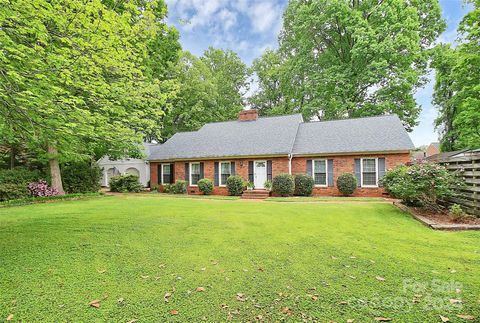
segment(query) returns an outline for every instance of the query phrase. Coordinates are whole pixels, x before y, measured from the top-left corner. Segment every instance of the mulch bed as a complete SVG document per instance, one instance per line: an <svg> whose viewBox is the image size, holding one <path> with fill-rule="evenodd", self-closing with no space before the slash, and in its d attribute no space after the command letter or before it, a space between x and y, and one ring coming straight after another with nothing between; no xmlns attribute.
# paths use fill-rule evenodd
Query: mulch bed
<svg viewBox="0 0 480 323"><path fill-rule="evenodd" d="M407 206L399 202L394 202L393 204L403 210L409 213L416 219L425 225L433 229L442 230L480 230L480 218L466 218L461 221L456 221L447 214L437 213L425 210L421 208Z"/></svg>

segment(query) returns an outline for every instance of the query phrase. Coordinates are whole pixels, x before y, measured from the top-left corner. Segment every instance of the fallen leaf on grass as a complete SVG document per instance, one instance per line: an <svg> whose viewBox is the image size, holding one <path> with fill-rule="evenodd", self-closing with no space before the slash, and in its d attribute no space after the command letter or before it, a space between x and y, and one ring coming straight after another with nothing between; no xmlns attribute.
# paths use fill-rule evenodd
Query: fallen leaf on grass
<svg viewBox="0 0 480 323"><path fill-rule="evenodd" d="M13 318L13 314L11 314L7 316L6 321L11 321Z"/></svg>
<svg viewBox="0 0 480 323"><path fill-rule="evenodd" d="M282 307L280 311L281 311L281 313L289 315L292 315L293 313L291 309L287 307Z"/></svg>
<svg viewBox="0 0 480 323"><path fill-rule="evenodd" d="M127 322L128 323L134 323L138 321L137 319L133 319Z"/></svg>
<svg viewBox="0 0 480 323"><path fill-rule="evenodd" d="M457 288L456 291L456 293L461 293L461 289Z"/></svg>
<svg viewBox="0 0 480 323"><path fill-rule="evenodd" d="M148 275L141 275L141 278L146 279L150 278L149 277Z"/></svg>
<svg viewBox="0 0 480 323"><path fill-rule="evenodd" d="M205 290L205 288L203 287L197 287L196 290L196 292L204 292Z"/></svg>
<svg viewBox="0 0 480 323"><path fill-rule="evenodd" d="M206 267L202 267L201 270L201 271L205 271L206 269Z"/></svg>
<svg viewBox="0 0 480 323"><path fill-rule="evenodd" d="M345 301L341 301L337 304L342 305L346 305L349 303Z"/></svg>
<svg viewBox="0 0 480 323"><path fill-rule="evenodd" d="M236 298L237 300L242 302L246 301L246 298L244 294L242 293L237 293Z"/></svg>
<svg viewBox="0 0 480 323"><path fill-rule="evenodd" d="M94 300L88 303L88 305L92 306L90 307L100 308L100 300Z"/></svg>
<svg viewBox="0 0 480 323"><path fill-rule="evenodd" d="M173 295L169 292L166 292L164 296L164 300L166 304L167 303L169 302L169 298Z"/></svg>
<svg viewBox="0 0 480 323"><path fill-rule="evenodd" d="M456 316L465 320L475 320L475 317L471 315L464 315L460 314Z"/></svg>
<svg viewBox="0 0 480 323"><path fill-rule="evenodd" d="M173 309L168 312L172 315L178 315L178 311Z"/></svg>
<svg viewBox="0 0 480 323"><path fill-rule="evenodd" d="M354 321L354 319L349 319L348 318L347 323L353 323Z"/></svg>
<svg viewBox="0 0 480 323"><path fill-rule="evenodd" d="M441 315L440 316L441 321L445 323L445 322L449 322L449 318Z"/></svg>
<svg viewBox="0 0 480 323"><path fill-rule="evenodd" d="M379 317L375 317L376 322L377 321L385 322L389 321L392 321L392 318Z"/></svg>
<svg viewBox="0 0 480 323"><path fill-rule="evenodd" d="M311 298L313 301L317 301L318 300L318 296L314 295L312 295Z"/></svg>
<svg viewBox="0 0 480 323"><path fill-rule="evenodd" d="M159 265L159 268L165 268L166 265L162 263L162 264Z"/></svg>
<svg viewBox="0 0 480 323"><path fill-rule="evenodd" d="M227 309L229 306L228 305L224 303L225 304L222 304L220 305L222 309Z"/></svg>
<svg viewBox="0 0 480 323"><path fill-rule="evenodd" d="M106 269L101 269L103 270L97 270L98 273L102 274L106 272Z"/></svg>
<svg viewBox="0 0 480 323"><path fill-rule="evenodd" d="M123 303L124 302L124 298L120 298L116 301L119 303Z"/></svg>
<svg viewBox="0 0 480 323"><path fill-rule="evenodd" d="M379 281L385 281L385 278L378 276L376 276L376 279Z"/></svg>
<svg viewBox="0 0 480 323"><path fill-rule="evenodd" d="M453 304L458 304L462 303L462 301L458 299L450 299L450 303Z"/></svg>
<svg viewBox="0 0 480 323"><path fill-rule="evenodd" d="M263 319L263 316L261 315L259 315L254 318L258 321L259 321Z"/></svg>

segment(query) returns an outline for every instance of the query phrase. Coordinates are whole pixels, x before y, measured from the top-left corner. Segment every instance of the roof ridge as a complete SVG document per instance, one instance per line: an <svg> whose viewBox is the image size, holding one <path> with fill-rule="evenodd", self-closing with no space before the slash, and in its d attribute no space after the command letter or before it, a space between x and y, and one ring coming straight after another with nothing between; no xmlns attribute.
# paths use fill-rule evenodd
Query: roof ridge
<svg viewBox="0 0 480 323"><path fill-rule="evenodd" d="M394 116L398 117L398 115L396 114L386 114L384 115L368 116L349 118L340 119L324 120L316 120L312 121L302 122L303 124L314 123L320 123L329 122L342 121L355 120L372 118L389 117L394 117Z"/></svg>
<svg viewBox="0 0 480 323"><path fill-rule="evenodd" d="M302 114L300 113L296 113L292 114L286 114L270 116L261 116L256 119L261 119L275 118L282 117L286 117L299 115L302 116ZM200 129L209 124L227 123L230 122L241 122L237 119L233 119L235 120L231 120L217 121L209 122L203 125ZM247 120L245 121L241 121L242 122L255 121L257 120ZM302 118L303 120L303 117Z"/></svg>

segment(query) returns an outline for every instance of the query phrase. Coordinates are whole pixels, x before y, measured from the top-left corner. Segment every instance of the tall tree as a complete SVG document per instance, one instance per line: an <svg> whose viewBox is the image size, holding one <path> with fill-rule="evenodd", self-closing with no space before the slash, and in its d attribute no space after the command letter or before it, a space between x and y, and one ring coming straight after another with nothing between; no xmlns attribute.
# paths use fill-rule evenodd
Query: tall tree
<svg viewBox="0 0 480 323"><path fill-rule="evenodd" d="M188 131L197 130L206 123L210 122L230 120L236 118L238 113L243 107L243 95L248 87L248 69L235 52L229 50L225 51L220 49L208 48L200 58L188 52L183 53L175 69L174 77L181 84L172 108L165 119L164 126L165 139L180 131Z"/></svg>
<svg viewBox="0 0 480 323"><path fill-rule="evenodd" d="M255 99L261 98L268 89L262 88L263 84L270 84L270 80L262 80L273 74L279 79L282 98L279 100L281 107L275 108L273 112L301 112L307 118L317 117L321 119L368 116L389 113L397 113L408 131L416 124L420 109L413 97L415 90L424 83L428 57L427 51L437 37L445 28L438 0L387 0L321 0L317 1L299 0L291 0L284 15L283 28L280 36L278 53L282 66L274 65L279 73L256 73L260 79L260 87ZM272 54L268 53L255 63L258 67L268 64L262 61L271 59ZM252 100L252 105L265 110L264 103Z"/></svg>
<svg viewBox="0 0 480 323"><path fill-rule="evenodd" d="M436 121L436 127L440 130L442 150L447 151L465 148L480 148L480 23L480 0L470 1L475 8L463 18L458 28L459 36L459 45L454 49L444 45L437 46L432 65L436 72L436 80L433 103L438 109L439 115Z"/></svg>
<svg viewBox="0 0 480 323"><path fill-rule="evenodd" d="M145 135L160 137L158 124L176 91L176 84L172 81L164 81L155 75L153 60L158 51L153 51L154 43L166 38L175 37L175 32L165 26L163 19L167 8L162 0L150 1L104 1L58 0L54 1L38 0L0 0L0 79L0 119L9 126L4 128L15 138L20 138L49 162L53 186L63 193L59 162L88 158L95 153L119 156L140 154L140 143Z"/></svg>

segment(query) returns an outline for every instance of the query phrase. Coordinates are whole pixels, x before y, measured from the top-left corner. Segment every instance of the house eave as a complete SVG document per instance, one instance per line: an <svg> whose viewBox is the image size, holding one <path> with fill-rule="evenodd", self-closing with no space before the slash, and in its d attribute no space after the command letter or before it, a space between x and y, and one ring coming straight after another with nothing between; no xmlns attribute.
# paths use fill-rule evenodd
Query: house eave
<svg viewBox="0 0 480 323"><path fill-rule="evenodd" d="M228 160L249 159L272 158L284 157L288 157L288 153L283 153L281 154L276 154L254 155L231 156L214 156L204 157L186 158L182 158L160 159L148 159L149 162L153 162L157 163L165 162L188 161L198 161L221 160Z"/></svg>
<svg viewBox="0 0 480 323"><path fill-rule="evenodd" d="M368 155L390 154L393 154L410 153L410 150L391 150L387 151L363 151L347 152L343 152L321 153L307 153L309 154L301 153L294 153L292 154L294 158L297 157L304 157L325 156L352 156L363 155L361 156Z"/></svg>

